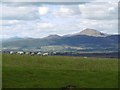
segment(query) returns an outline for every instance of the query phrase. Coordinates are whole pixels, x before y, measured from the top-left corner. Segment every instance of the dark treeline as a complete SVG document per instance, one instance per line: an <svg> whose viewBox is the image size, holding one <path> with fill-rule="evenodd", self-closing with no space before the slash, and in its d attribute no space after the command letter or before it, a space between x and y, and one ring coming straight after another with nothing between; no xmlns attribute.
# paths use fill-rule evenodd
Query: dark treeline
<svg viewBox="0 0 120 90"><path fill-rule="evenodd" d="M63 56L61 55L66 56L73 56L86 57L97 57L110 58L119 58L120 56L120 52L112 52L110 53L77 53L79 54L75 53L76 54L72 53L58 53L55 55L60 55Z"/></svg>

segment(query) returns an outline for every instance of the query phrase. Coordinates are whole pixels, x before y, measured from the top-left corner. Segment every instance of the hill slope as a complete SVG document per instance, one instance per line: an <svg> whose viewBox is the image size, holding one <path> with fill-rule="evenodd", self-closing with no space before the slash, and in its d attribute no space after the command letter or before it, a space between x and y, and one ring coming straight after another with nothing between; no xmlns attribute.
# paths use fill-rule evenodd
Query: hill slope
<svg viewBox="0 0 120 90"><path fill-rule="evenodd" d="M104 33L102 33L94 29L90 29L88 28L84 30L77 34L75 35L85 35L98 37L103 37L107 35Z"/></svg>
<svg viewBox="0 0 120 90"><path fill-rule="evenodd" d="M8 42L6 41L7 42L3 42L3 48L9 48L7 47L11 48L15 47L23 49L21 48L39 48L43 46L56 46L54 45L61 46L65 46L76 47L87 48L98 49L96 48L103 49L101 48L108 49L113 49L117 51L118 49L118 42L119 44L118 40L120 39L118 39L120 36L118 35L113 35L104 36L105 34L101 33L91 29L92 30L88 29L90 30L85 30L80 33L81 34L76 34L68 36L63 37L65 36L51 35L50 36L43 38L27 38L15 40L12 41L12 40ZM85 34L86 31L86 35L82 35ZM104 37L102 37L103 35ZM90 36L91 35L93 36Z"/></svg>

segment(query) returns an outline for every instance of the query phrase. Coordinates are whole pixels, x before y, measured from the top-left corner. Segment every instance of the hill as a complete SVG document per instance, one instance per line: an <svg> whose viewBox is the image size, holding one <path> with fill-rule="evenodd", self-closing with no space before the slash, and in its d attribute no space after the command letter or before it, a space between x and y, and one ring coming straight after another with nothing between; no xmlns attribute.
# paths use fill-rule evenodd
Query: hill
<svg viewBox="0 0 120 90"><path fill-rule="evenodd" d="M68 47L67 50L69 49L70 50L74 48L75 47L77 47L83 49L91 49L89 50L94 49L94 50L97 49L102 50L117 51L118 49L118 45L119 41L118 41L120 36L118 35L108 35L104 34L92 29L86 29L81 32L82 33L72 34L67 36L51 35L47 37L43 38L26 38L14 40L9 41L11 40L7 40L3 42L3 48L7 48L7 49L11 48L12 50L12 48L21 49L33 49L40 48L41 50L41 47L53 46L54 49L54 46L59 46L60 48L63 47ZM63 48L63 50L66 50L66 48Z"/></svg>
<svg viewBox="0 0 120 90"><path fill-rule="evenodd" d="M88 28L84 30L79 33L78 33L74 35L85 35L98 37L103 37L107 35L108 34L102 33L94 29L93 29Z"/></svg>

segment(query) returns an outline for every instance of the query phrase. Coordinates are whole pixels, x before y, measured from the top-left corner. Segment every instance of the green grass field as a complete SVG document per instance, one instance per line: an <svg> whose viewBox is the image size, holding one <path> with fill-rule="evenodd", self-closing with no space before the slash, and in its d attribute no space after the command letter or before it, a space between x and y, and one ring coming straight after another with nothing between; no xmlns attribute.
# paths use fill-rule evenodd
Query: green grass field
<svg viewBox="0 0 120 90"><path fill-rule="evenodd" d="M38 56L18 55L13 55L3 54L2 60L3 70L3 88L60 88L68 85L72 85L77 87L80 88L117 88L118 86L118 61L117 59L103 58L86 58L78 57L58 56Z"/></svg>

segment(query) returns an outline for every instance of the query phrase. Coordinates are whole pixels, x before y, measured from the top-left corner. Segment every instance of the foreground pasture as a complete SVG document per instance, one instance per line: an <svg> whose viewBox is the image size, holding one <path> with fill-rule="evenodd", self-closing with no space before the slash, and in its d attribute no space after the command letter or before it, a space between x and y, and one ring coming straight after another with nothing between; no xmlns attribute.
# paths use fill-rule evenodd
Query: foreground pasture
<svg viewBox="0 0 120 90"><path fill-rule="evenodd" d="M19 55L15 55L3 54L3 60L2 58L3 66L3 88L60 88L68 85L72 85L77 87L80 88L114 88L118 87L118 61L117 59L103 58L87 58L77 57L57 56L39 56Z"/></svg>

